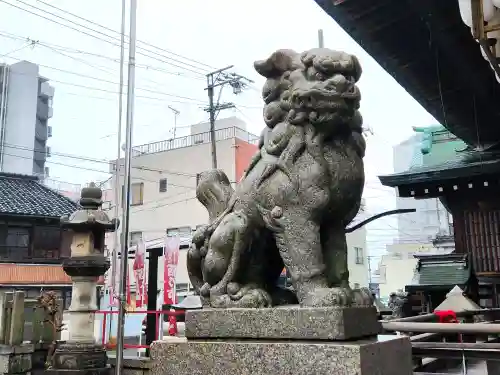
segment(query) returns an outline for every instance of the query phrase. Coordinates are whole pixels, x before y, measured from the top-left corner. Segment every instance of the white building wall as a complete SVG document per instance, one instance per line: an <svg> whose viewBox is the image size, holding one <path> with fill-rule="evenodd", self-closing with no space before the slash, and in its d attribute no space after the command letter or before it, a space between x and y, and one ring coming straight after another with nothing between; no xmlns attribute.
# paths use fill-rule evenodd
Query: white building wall
<svg viewBox="0 0 500 375"><path fill-rule="evenodd" d="M435 247L429 243L400 243L387 246L387 253L381 259L379 266L379 285L381 297L388 297L392 292L396 292L400 289L404 290L406 285L410 285L415 274L415 269L418 262L414 255L425 255L446 254L451 252L454 248L446 247Z"/></svg>
<svg viewBox="0 0 500 375"><path fill-rule="evenodd" d="M348 257L349 279L351 287L369 287L369 260L367 252L366 227L363 227L346 235L348 250ZM362 249L362 256L361 263L356 257L356 248Z"/></svg>
<svg viewBox="0 0 500 375"><path fill-rule="evenodd" d="M416 268L418 261L412 257L413 258L399 259L387 259L380 267L380 275L379 288L381 297L388 297L393 292L398 292L398 290L404 290L407 285L411 284Z"/></svg>
<svg viewBox="0 0 500 375"><path fill-rule="evenodd" d="M448 233L448 214L446 210L439 200L434 198L430 199L422 199L406 198L396 197L396 208L401 209L415 208L416 212L397 216L398 224L398 242L429 242L439 233ZM422 139L422 133L414 135L393 148L393 157L394 173L399 173L407 171L412 166L417 166L423 164L423 156L420 150Z"/></svg>
<svg viewBox="0 0 500 375"><path fill-rule="evenodd" d="M4 84L6 88L6 94L3 102L6 115L0 121L0 171L4 172L44 176L45 161L48 156L46 144L47 140L50 136L47 121L53 116L52 104L54 89L45 78L39 76L39 70L38 65L26 61L22 61L14 64L2 66L8 73ZM1 95L3 90L0 86L0 104L2 104Z"/></svg>
<svg viewBox="0 0 500 375"><path fill-rule="evenodd" d="M151 241L165 236L165 231L169 228L190 227L194 229L197 225L205 224L208 220L208 215L205 208L197 200L195 195L196 183L196 174L211 168L211 150L209 142L182 148L137 156L132 159L132 171L131 175L132 183L144 183L143 205L131 206L130 217L130 232L142 232L144 241ZM235 138L217 141L217 149L218 167L225 171L230 181L235 181ZM167 192L159 192L160 179L167 179ZM113 207L116 201L114 194L115 178L113 177L111 198ZM112 236L109 236L108 247L113 247ZM123 173L118 183L120 189L123 184Z"/></svg>
<svg viewBox="0 0 500 375"><path fill-rule="evenodd" d="M23 61L10 66L5 130L3 162L1 170L4 172L24 174L32 175L33 167L33 153L35 133L36 116L38 96L38 66L29 62Z"/></svg>
<svg viewBox="0 0 500 375"><path fill-rule="evenodd" d="M215 130L220 130L235 127L242 130L247 131L246 123L242 120L232 115L231 117L220 119L216 121L214 126ZM203 133L210 131L210 122L202 122L195 124L191 125L190 129L191 135Z"/></svg>

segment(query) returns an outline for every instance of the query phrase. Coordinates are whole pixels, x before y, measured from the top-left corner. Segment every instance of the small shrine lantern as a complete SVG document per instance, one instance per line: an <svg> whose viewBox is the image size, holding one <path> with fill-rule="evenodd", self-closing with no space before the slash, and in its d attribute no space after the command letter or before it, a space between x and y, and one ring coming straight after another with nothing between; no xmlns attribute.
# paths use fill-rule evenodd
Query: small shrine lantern
<svg viewBox="0 0 500 375"><path fill-rule="evenodd" d="M95 343L94 332L95 312L97 308L97 281L108 270L110 263L104 254L105 244L105 233L114 231L120 223L115 219L110 219L105 211L101 211L102 199L102 190L91 183L89 187L82 189L80 202L81 209L68 216L61 217L61 226L71 230L73 234L71 246L71 257L63 261L63 269L71 278L73 283L71 303L69 310L69 337L68 341L60 345L55 352L52 366L48 372L67 373L67 370L86 371L90 369L100 373L108 373L106 350L100 344Z"/></svg>

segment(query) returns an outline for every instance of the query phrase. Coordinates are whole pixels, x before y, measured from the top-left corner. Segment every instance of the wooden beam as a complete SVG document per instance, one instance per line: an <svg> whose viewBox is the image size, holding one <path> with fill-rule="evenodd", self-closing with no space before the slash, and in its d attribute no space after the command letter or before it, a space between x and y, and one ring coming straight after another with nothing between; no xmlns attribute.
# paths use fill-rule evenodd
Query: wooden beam
<svg viewBox="0 0 500 375"><path fill-rule="evenodd" d="M485 39L484 20L483 7L482 0L471 0L472 20L472 31L473 35L476 40L481 40Z"/></svg>

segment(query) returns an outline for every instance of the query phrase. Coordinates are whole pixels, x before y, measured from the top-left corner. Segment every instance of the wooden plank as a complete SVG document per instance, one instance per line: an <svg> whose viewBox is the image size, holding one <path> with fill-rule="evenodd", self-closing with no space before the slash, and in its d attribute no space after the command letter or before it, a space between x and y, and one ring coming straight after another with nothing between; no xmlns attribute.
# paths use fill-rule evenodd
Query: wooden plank
<svg viewBox="0 0 500 375"><path fill-rule="evenodd" d="M15 291L13 299L13 304L11 316L10 332L8 341L7 345L21 345L23 341L24 329L24 307L25 293L22 291Z"/></svg>
<svg viewBox="0 0 500 375"><path fill-rule="evenodd" d="M5 344L6 328L6 321L7 301L7 293L3 292L0 292L0 344Z"/></svg>
<svg viewBox="0 0 500 375"><path fill-rule="evenodd" d="M472 27L473 37L477 40L482 40L485 38L484 25L484 20L483 7L482 0L471 0L472 22Z"/></svg>
<svg viewBox="0 0 500 375"><path fill-rule="evenodd" d="M5 293L5 303L3 312L4 316L3 321L4 326L2 339L4 344L8 344L8 339L10 332L11 318L12 308L11 303L12 305L13 294L12 292L9 292Z"/></svg>
<svg viewBox="0 0 500 375"><path fill-rule="evenodd" d="M32 344L37 344L41 341L42 337L43 324L44 317L45 315L43 307L39 306L35 306L34 309L32 330L33 334L31 340Z"/></svg>

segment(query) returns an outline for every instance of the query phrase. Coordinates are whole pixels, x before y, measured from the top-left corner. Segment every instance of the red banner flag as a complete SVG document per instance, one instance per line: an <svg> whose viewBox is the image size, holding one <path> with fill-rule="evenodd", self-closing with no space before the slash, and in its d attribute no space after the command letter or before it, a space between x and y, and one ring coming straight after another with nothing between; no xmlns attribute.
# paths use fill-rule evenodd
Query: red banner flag
<svg viewBox="0 0 500 375"><path fill-rule="evenodd" d="M145 264L146 248L145 244L143 240L140 240L136 247L135 257L133 265L133 269L136 282L136 307L139 308L148 303L145 298L146 294L145 289Z"/></svg>
<svg viewBox="0 0 500 375"><path fill-rule="evenodd" d="M177 301L175 288L176 282L176 271L178 263L180 244L180 239L178 235L172 237L166 236L164 248L164 304L175 304ZM177 334L177 325L175 316L169 316L169 335L173 336Z"/></svg>
<svg viewBox="0 0 500 375"><path fill-rule="evenodd" d="M130 306L131 304L131 293L130 280L129 273L127 273L126 282L126 300L127 306Z"/></svg>

